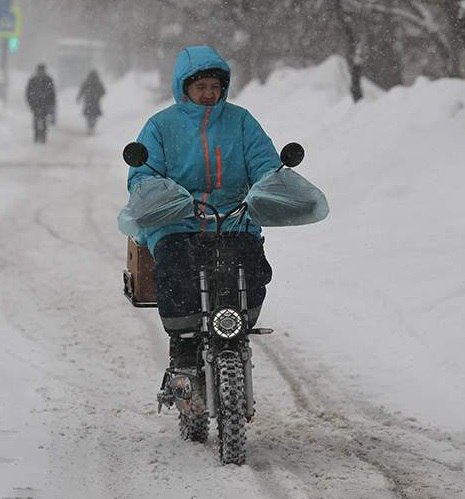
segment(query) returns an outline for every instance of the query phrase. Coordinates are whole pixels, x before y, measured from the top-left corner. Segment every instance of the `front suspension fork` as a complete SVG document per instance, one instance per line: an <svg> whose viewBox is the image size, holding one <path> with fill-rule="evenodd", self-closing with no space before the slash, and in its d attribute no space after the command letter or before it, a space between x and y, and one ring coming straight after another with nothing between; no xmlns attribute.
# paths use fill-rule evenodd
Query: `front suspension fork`
<svg viewBox="0 0 465 499"><path fill-rule="evenodd" d="M203 358L205 369L206 401L207 410L210 418L215 418L217 414L216 392L214 374L214 356L212 350L207 346L203 352ZM244 385L246 404L246 416L247 422L251 420L255 412L254 405L252 374L252 351L249 345L248 338L244 347L241 351L241 358L244 368ZM210 311L208 283L205 268L201 268L200 273L201 307L202 317L201 330L206 333L208 332ZM246 328L248 325L246 283L245 278L245 271L240 264L238 276L239 306L246 322Z"/></svg>
<svg viewBox="0 0 465 499"><path fill-rule="evenodd" d="M253 392L253 385L252 370L253 366L252 361L252 350L248 344L248 339L247 342L247 346L243 349L242 354L242 358L244 369L244 384L246 403L246 417L247 421L251 420L255 413L255 409L254 406L255 404Z"/></svg>
<svg viewBox="0 0 465 499"><path fill-rule="evenodd" d="M215 387L214 372L214 366L213 368L214 358L213 353L210 348L206 348L203 352L203 357L205 369L205 376L206 398L206 404L208 412L210 418L215 418L217 414L216 393Z"/></svg>
<svg viewBox="0 0 465 499"><path fill-rule="evenodd" d="M208 344L207 344L202 352L205 371L206 404L208 413L210 418L215 418L217 413L214 374L214 369L213 365L214 359L213 353ZM201 312L202 313L201 324L201 331L206 334L208 333L210 312L209 295L208 282L205 268L203 266L200 271Z"/></svg>

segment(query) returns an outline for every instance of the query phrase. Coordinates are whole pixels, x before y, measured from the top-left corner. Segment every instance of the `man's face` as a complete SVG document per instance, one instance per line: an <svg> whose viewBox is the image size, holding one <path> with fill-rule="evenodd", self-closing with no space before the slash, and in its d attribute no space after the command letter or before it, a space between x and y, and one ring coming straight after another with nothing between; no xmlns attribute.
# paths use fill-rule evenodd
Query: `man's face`
<svg viewBox="0 0 465 499"><path fill-rule="evenodd" d="M221 83L219 79L212 77L205 77L207 78L202 78L191 83L187 88L187 94L190 100L195 103L206 106L212 106L217 103L221 95Z"/></svg>

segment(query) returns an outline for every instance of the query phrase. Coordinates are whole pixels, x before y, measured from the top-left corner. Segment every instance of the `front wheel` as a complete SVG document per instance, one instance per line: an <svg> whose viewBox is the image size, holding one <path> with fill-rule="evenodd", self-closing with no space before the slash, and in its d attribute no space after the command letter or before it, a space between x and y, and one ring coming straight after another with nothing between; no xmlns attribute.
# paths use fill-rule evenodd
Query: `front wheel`
<svg viewBox="0 0 465 499"><path fill-rule="evenodd" d="M246 405L244 381L243 365L239 356L238 352L225 352L218 357L216 361L216 378L218 394L218 413L217 417L219 444L219 451L220 459L222 464L232 464L241 465L245 463L246 455L246 434L245 430L246 418Z"/></svg>

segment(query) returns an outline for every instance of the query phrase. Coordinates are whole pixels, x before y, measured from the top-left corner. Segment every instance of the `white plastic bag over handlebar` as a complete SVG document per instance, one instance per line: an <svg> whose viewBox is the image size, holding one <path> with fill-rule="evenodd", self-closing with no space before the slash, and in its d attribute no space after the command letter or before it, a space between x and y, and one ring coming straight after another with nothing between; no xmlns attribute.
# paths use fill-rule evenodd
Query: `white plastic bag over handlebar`
<svg viewBox="0 0 465 499"><path fill-rule="evenodd" d="M153 177L145 180L135 186L130 195L128 203L121 211L118 217L118 222L120 231L127 235L134 236L144 228L153 227L161 227L178 222L185 218L194 216L194 199L190 193L184 188L169 178Z"/></svg>
<svg viewBox="0 0 465 499"><path fill-rule="evenodd" d="M285 168L268 174L252 186L245 199L248 209L248 215L252 221L262 226L291 226L309 224L323 220L329 214L329 207L325 196L322 191L293 170Z"/></svg>
<svg viewBox="0 0 465 499"><path fill-rule="evenodd" d="M196 216L207 221L216 221L218 233L225 218L240 218L246 209L248 218L262 226L287 226L309 224L323 220L329 214L329 207L323 192L294 171L286 168L269 174L252 186L244 201L229 213L218 213L214 207L205 206L200 209L201 203L195 200L187 190L169 178L154 177L143 181L134 188L127 204L118 214L118 223L121 233L138 238L145 228L159 227L178 222L185 218ZM214 213L208 213L209 208Z"/></svg>

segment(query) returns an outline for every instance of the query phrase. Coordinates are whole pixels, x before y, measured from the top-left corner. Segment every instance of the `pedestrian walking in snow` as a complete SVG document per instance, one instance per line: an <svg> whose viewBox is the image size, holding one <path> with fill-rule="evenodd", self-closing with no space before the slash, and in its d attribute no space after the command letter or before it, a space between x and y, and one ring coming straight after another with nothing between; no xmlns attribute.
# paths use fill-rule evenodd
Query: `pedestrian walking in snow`
<svg viewBox="0 0 465 499"><path fill-rule="evenodd" d="M47 138L48 120L51 124L55 124L56 114L56 101L55 86L52 77L46 73L46 65L42 63L37 65L36 72L29 80L26 89L26 99L33 115L33 133L35 142L45 143Z"/></svg>
<svg viewBox="0 0 465 499"><path fill-rule="evenodd" d="M78 103L82 100L83 102L83 114L85 117L87 126L87 130L89 135L93 134L97 120L102 114L100 103L101 99L105 93L105 89L96 70L92 70L88 75L82 84L76 99Z"/></svg>

